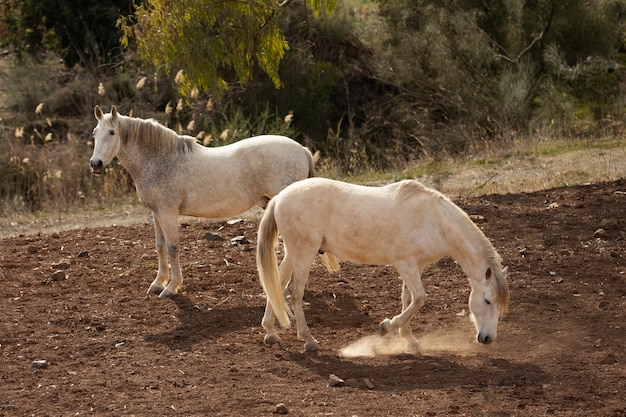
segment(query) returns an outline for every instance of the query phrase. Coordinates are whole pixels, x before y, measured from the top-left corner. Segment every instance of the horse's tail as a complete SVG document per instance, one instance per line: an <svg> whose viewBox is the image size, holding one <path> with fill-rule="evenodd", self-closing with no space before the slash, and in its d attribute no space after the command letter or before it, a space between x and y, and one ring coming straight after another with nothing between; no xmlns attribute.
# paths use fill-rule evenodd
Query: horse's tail
<svg viewBox="0 0 626 417"><path fill-rule="evenodd" d="M333 273L338 272L340 268L340 266L338 258L333 254L328 252L324 252L320 256L328 271L328 272Z"/></svg>
<svg viewBox="0 0 626 417"><path fill-rule="evenodd" d="M315 164L318 158L319 158L319 155L316 151L316 156L313 155L309 149L305 147L305 149L309 164L309 168L308 177L306 178L311 178L315 176Z"/></svg>
<svg viewBox="0 0 626 417"><path fill-rule="evenodd" d="M283 291L275 249L278 239L278 230L274 215L275 199L272 199L267 207L260 223L257 242L257 267L261 284L271 306L278 321L282 327L289 327L291 323L291 312L288 307L283 295Z"/></svg>

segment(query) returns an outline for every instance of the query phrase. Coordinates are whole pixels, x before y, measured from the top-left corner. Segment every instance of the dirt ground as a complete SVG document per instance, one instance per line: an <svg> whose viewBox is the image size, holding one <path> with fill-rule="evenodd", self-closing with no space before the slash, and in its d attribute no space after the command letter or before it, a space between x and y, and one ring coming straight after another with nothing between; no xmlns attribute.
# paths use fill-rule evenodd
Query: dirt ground
<svg viewBox="0 0 626 417"><path fill-rule="evenodd" d="M256 218L234 223L208 221L181 223L184 292L173 300L163 300L145 293L157 270L152 226L148 224L95 228L1 239L0 244L0 416L132 415L139 416L268 416L282 412L294 416L582 416L626 416L626 180L517 195L494 195L456 202L474 217L508 265L512 304L499 329L499 339L489 346L478 345L468 314L469 283L458 266L446 258L428 270L424 280L429 299L412 324L424 347L422 357L384 350L394 345L376 337L379 322L400 312L400 283L393 268L344 264L338 274L328 274L319 262L314 267L305 297L307 320L322 349L317 353L306 353L293 328L280 331L284 343L279 347L264 346L260 323L265 303L255 269ZM332 387L330 374L345 381ZM210 239L213 233L224 240Z"/></svg>

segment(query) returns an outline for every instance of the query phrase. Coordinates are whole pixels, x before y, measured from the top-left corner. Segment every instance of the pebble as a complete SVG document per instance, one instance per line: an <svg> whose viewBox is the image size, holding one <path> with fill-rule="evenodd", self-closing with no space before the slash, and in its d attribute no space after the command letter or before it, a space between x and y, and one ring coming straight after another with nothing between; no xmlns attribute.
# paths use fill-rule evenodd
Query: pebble
<svg viewBox="0 0 626 417"><path fill-rule="evenodd" d="M289 410L288 409L284 403L280 403L276 405L276 409L275 413L278 414L284 415L289 414Z"/></svg>
<svg viewBox="0 0 626 417"><path fill-rule="evenodd" d="M70 265L68 262L64 261L60 261L60 262L53 263L51 264L52 268L59 270L65 270L69 269Z"/></svg>
<svg viewBox="0 0 626 417"><path fill-rule="evenodd" d="M345 381L337 376L333 374L330 374L329 377L329 385L330 387L339 386L343 386Z"/></svg>
<svg viewBox="0 0 626 417"><path fill-rule="evenodd" d="M605 229L613 229L617 227L618 223L617 219L611 218L609 219L605 218L600 221L599 226L600 228Z"/></svg>
<svg viewBox="0 0 626 417"><path fill-rule="evenodd" d="M242 236L237 236L231 239L230 242L231 246L241 245L251 243L244 237L246 236L240 235Z"/></svg>
<svg viewBox="0 0 626 417"><path fill-rule="evenodd" d="M594 237L597 238L602 237L606 235L606 230L602 228L598 228L594 233Z"/></svg>
<svg viewBox="0 0 626 417"><path fill-rule="evenodd" d="M67 279L67 277L64 271L62 270L57 270L51 274L51 277L52 281L62 281Z"/></svg>
<svg viewBox="0 0 626 417"><path fill-rule="evenodd" d="M33 368L38 369L43 369L48 367L48 363L47 360L34 360L31 365Z"/></svg>
<svg viewBox="0 0 626 417"><path fill-rule="evenodd" d="M209 232L207 232L204 237L205 237L206 240L211 241L222 241L225 239L220 235L215 233Z"/></svg>

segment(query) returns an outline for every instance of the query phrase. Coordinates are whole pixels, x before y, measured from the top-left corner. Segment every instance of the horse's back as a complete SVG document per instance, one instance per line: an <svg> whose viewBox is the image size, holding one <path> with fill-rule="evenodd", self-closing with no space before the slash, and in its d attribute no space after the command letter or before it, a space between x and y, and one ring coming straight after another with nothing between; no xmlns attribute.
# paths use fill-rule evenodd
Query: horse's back
<svg viewBox="0 0 626 417"><path fill-rule="evenodd" d="M275 198L275 211L276 221L284 240L320 242L322 250L331 252L343 259L359 263L383 264L390 263L398 256L409 256L408 253L423 252L430 260L429 249L432 239L437 240L442 230L447 227L445 218L439 215L441 208L437 206L440 194L431 192L428 188L408 182L400 182L381 187L362 186L323 178L310 178L290 185ZM410 193L412 197L403 194Z"/></svg>

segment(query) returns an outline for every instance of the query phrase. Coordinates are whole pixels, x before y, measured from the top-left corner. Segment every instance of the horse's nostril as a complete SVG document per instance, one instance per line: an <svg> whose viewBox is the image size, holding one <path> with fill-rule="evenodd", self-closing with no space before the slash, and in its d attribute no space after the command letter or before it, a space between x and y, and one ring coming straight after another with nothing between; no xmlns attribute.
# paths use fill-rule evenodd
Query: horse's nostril
<svg viewBox="0 0 626 417"><path fill-rule="evenodd" d="M489 336L484 336L481 334L479 334L478 337L478 342L482 344L488 344L492 342L492 338Z"/></svg>

